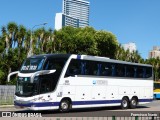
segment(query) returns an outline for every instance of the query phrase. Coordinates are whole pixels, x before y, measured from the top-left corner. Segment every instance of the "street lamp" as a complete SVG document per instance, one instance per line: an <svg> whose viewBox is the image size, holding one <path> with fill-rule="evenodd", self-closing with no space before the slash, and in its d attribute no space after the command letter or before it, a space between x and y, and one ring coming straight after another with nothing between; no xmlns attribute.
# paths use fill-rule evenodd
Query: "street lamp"
<svg viewBox="0 0 160 120"><path fill-rule="evenodd" d="M31 30L31 34L30 47L27 57L30 57L33 53L32 45L33 39L32 35L33 37L33 29L38 26L46 25L47 23L45 21L45 23L34 25Z"/></svg>

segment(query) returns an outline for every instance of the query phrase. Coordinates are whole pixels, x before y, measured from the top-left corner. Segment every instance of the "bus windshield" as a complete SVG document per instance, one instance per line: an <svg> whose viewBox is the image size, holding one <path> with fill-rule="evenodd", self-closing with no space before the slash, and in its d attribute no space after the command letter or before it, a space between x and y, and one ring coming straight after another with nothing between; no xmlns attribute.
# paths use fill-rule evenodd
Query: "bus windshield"
<svg viewBox="0 0 160 120"><path fill-rule="evenodd" d="M26 59L26 60L23 64L20 71L22 73L26 73L24 72L29 73L37 71L42 70L44 61L46 59L42 58L28 58L30 59Z"/></svg>
<svg viewBox="0 0 160 120"><path fill-rule="evenodd" d="M31 81L31 76L29 77L22 76L22 75L18 77L17 81L16 94L18 96L28 97L31 96L45 93L53 91L56 87L59 77L65 64L67 59L65 58L56 58L52 57L54 58L30 58L25 61L21 68L21 73L33 73L29 75L31 75L38 71L45 70L55 70L55 72L51 73L44 74L35 76L33 81Z"/></svg>
<svg viewBox="0 0 160 120"><path fill-rule="evenodd" d="M19 96L27 96L25 97L29 96L36 95L38 91L38 81L37 77L35 78L34 83L30 83L30 77L18 77L16 91L16 95Z"/></svg>

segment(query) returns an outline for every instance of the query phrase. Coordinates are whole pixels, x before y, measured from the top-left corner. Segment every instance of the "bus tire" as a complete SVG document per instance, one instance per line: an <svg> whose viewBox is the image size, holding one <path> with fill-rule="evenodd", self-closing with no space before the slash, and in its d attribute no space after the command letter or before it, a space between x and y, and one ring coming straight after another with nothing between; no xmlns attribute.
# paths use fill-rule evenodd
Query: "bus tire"
<svg viewBox="0 0 160 120"><path fill-rule="evenodd" d="M137 107L138 101L134 96L130 101L130 108L133 109Z"/></svg>
<svg viewBox="0 0 160 120"><path fill-rule="evenodd" d="M127 97L123 97L122 101L121 102L121 108L124 109L128 109L129 105L129 99Z"/></svg>
<svg viewBox="0 0 160 120"><path fill-rule="evenodd" d="M70 110L71 106L71 102L67 99L63 99L60 103L60 104L59 108L60 112L68 112Z"/></svg>

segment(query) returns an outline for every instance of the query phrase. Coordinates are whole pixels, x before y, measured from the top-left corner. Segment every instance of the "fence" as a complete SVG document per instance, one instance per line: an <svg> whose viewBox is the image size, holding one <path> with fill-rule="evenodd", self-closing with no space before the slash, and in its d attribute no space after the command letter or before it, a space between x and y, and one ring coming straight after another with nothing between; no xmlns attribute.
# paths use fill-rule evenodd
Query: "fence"
<svg viewBox="0 0 160 120"><path fill-rule="evenodd" d="M13 103L14 96L16 87L13 85L0 85L0 105L12 105Z"/></svg>

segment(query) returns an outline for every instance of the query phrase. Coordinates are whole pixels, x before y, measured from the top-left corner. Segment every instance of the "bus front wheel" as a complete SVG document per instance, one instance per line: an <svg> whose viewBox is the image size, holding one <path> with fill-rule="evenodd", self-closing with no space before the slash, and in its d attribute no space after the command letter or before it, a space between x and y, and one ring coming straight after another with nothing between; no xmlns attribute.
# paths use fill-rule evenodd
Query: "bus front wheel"
<svg viewBox="0 0 160 120"><path fill-rule="evenodd" d="M71 106L71 104L69 100L65 99L60 102L59 110L62 112L68 112L70 110Z"/></svg>
<svg viewBox="0 0 160 120"><path fill-rule="evenodd" d="M124 109L128 109L129 105L129 101L127 97L124 97L121 102L121 108Z"/></svg>

